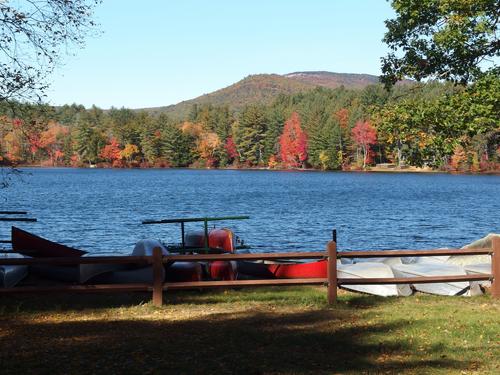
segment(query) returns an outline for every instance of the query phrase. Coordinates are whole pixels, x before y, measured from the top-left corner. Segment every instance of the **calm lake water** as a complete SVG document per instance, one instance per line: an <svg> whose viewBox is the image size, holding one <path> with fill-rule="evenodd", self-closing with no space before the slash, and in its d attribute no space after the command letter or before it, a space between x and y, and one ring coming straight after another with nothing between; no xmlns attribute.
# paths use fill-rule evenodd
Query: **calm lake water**
<svg viewBox="0 0 500 375"><path fill-rule="evenodd" d="M38 223L19 223L18 226L55 241L93 252L114 252L129 253L138 239L155 238L170 242L180 242L180 230L178 225L142 225L141 220L205 216L249 215L250 220L221 223L231 227L256 251L322 250L330 238L332 228L338 229L339 249L412 249L461 246L492 232L500 232L500 176L449 175L445 174L409 174L203 170L24 169L23 181L14 180L10 188L0 190L1 210L27 210L38 219ZM10 223L1 224L1 238L9 238ZM201 229L200 224L189 224L188 229Z"/></svg>

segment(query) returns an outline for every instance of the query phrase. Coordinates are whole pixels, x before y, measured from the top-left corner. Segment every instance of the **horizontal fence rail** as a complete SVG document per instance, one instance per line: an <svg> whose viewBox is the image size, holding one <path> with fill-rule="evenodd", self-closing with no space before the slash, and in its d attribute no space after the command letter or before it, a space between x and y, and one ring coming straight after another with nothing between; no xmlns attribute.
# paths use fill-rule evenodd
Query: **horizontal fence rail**
<svg viewBox="0 0 500 375"><path fill-rule="evenodd" d="M403 278L353 278L338 278L338 284L343 285L379 285L402 284L424 284L429 283L452 282L475 281L485 281L492 280L492 275L466 275L444 276L422 276Z"/></svg>
<svg viewBox="0 0 500 375"><path fill-rule="evenodd" d="M171 255L163 256L160 248L154 248L152 256L98 256L55 258L0 258L0 265L33 265L42 264L59 266L64 265L95 264L123 264L152 265L153 283L82 285L31 286L22 286L10 288L0 288L0 293L37 292L131 292L135 291L152 292L154 305L161 305L163 301L163 292L170 290L213 288L225 288L257 286L327 285L328 303L335 303L337 296L337 287L344 285L365 285L410 284L469 281L492 281L491 293L494 298L500 298L500 238L493 238L492 248L476 249L396 250L372 251L347 251L337 252L336 242L332 241L327 244L326 251L320 252L262 253L234 254L215 254ZM229 261L244 260L286 260L289 259L327 259L327 274L325 278L274 279L178 282L164 282L162 278L164 264L178 261L187 262ZM429 276L402 278L337 278L337 258L407 257L432 256L441 256L443 255L490 255L492 259L492 274L476 275Z"/></svg>
<svg viewBox="0 0 500 375"><path fill-rule="evenodd" d="M337 252L337 256L340 258L363 258L386 257L403 257L436 256L459 255L489 255L493 253L493 248L482 248L480 249L451 249L407 250L388 250L348 251Z"/></svg>

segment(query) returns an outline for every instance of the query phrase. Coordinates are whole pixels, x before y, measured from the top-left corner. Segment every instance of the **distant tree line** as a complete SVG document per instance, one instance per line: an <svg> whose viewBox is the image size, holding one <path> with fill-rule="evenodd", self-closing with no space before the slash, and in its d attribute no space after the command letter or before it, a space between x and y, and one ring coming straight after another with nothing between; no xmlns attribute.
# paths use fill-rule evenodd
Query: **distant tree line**
<svg viewBox="0 0 500 375"><path fill-rule="evenodd" d="M382 85L371 85L359 90L317 88L304 93L278 96L271 105L251 104L236 114L228 106L193 105L187 117L181 120L126 108L105 110L95 107L88 109L76 104L56 107L8 102L0 102L0 158L3 165L35 164L45 166L164 167L222 168L226 167L311 168L326 170L366 169L377 163L391 163L401 166L426 166L436 169L463 171L487 171L499 169L500 153L500 80L498 74L491 73L483 76L474 83L467 86L433 82L422 84L397 85L387 92Z"/></svg>

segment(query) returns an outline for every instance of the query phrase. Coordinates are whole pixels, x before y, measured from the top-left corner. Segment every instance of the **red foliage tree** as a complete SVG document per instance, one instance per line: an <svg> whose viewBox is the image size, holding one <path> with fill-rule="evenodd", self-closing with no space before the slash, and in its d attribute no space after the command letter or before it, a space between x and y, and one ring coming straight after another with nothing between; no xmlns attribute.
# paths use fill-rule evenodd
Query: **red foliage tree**
<svg viewBox="0 0 500 375"><path fill-rule="evenodd" d="M307 134L302 130L299 116L297 112L293 112L290 118L285 123L283 132L279 139L281 160L286 167L297 167L301 165L303 166L308 156L308 143Z"/></svg>
<svg viewBox="0 0 500 375"><path fill-rule="evenodd" d="M370 154L371 153L370 146L376 143L377 139L377 135L376 130L369 121L358 121L355 126L352 130L352 136L354 141L357 145L358 149L361 148L363 155L363 168L365 168L367 163L369 162Z"/></svg>
<svg viewBox="0 0 500 375"><path fill-rule="evenodd" d="M232 137L228 137L226 140L224 147L226 151L228 157L230 161L232 161L238 157L238 153L236 145Z"/></svg>
<svg viewBox="0 0 500 375"><path fill-rule="evenodd" d="M101 149L100 156L101 157L107 161L111 162L112 163L120 159L121 159L121 152L120 145L116 138L112 137L114 138L111 138L110 143L106 145Z"/></svg>

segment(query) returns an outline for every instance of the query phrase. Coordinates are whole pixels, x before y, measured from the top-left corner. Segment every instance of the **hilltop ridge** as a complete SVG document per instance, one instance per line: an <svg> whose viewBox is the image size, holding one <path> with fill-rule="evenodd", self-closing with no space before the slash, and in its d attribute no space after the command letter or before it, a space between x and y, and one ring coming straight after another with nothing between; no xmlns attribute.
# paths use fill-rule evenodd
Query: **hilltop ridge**
<svg viewBox="0 0 500 375"><path fill-rule="evenodd" d="M239 111L247 104L258 103L268 104L280 94L292 94L311 90L318 86L330 88L337 88L343 86L349 89L361 89L369 85L378 83L378 76L367 74L337 73L324 71L299 71L283 75L275 74L260 74L250 75L229 86L201 96L172 105L142 109L149 112L158 113L165 113L176 118L182 118L186 116L193 104L199 104L228 105L232 110Z"/></svg>

